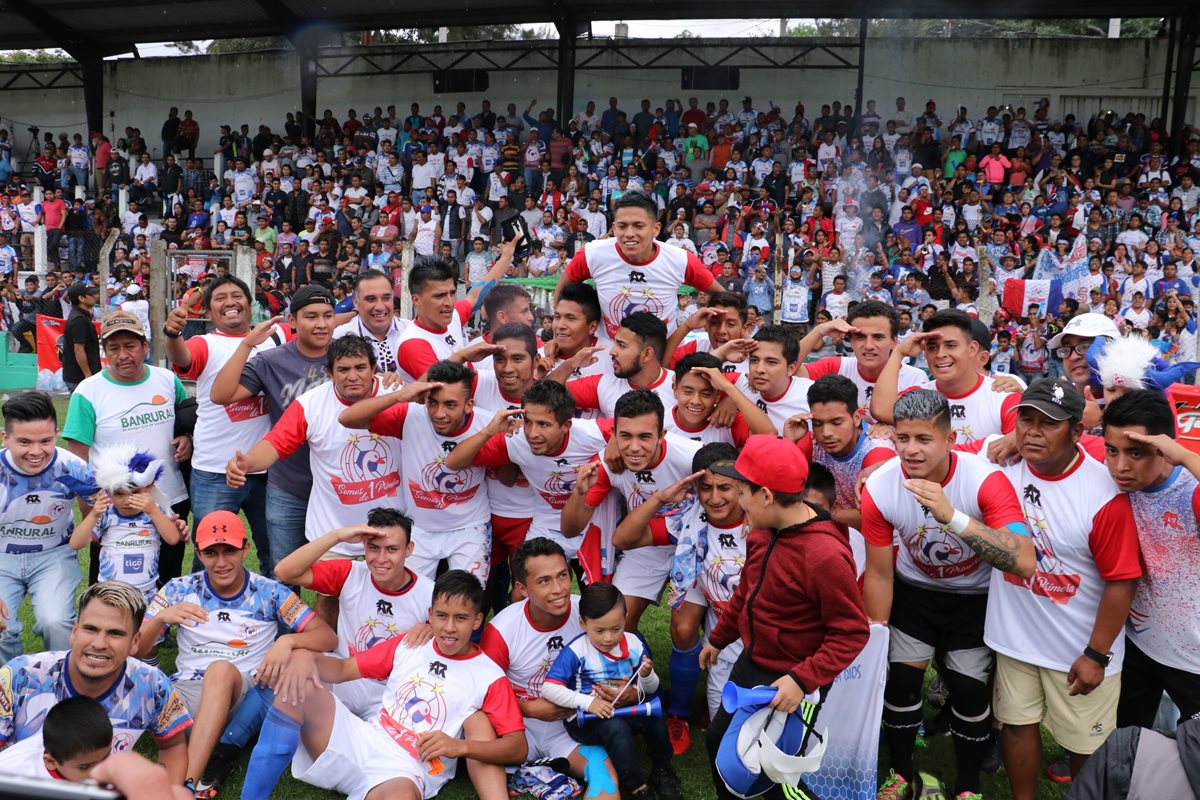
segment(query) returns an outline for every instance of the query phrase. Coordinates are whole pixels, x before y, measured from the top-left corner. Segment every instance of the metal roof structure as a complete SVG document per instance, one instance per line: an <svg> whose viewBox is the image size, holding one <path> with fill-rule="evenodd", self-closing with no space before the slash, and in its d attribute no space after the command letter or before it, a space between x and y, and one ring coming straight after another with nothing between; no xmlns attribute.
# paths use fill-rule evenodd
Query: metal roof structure
<svg viewBox="0 0 1200 800"><path fill-rule="evenodd" d="M574 78L579 37L590 32L590 23L597 20L695 18L728 19L734 10L738 18L828 18L832 9L827 2L744 0L732 7L726 0L662 0L656 3L615 0L448 0L436 3L407 0L103 0L0 0L0 49L61 48L78 62L90 126L99 129L103 111L103 58L136 52L136 43L282 35L294 45L300 62L300 109L311 122L315 114L320 45L330 32L453 25L552 23L557 30L557 108L561 119L573 112ZM1163 88L1164 113L1172 97L1171 133L1181 133L1200 32L1200 0L1144 0L1137 4L1114 0L1011 0L992 4L954 0L844 0L835 8L837 16L863 20L858 38L845 40L856 56L841 57L846 68L858 70L857 97L861 97L867 18L1049 18L1164 17L1167 21L1168 69ZM797 51L807 46L803 40L796 40Z"/></svg>

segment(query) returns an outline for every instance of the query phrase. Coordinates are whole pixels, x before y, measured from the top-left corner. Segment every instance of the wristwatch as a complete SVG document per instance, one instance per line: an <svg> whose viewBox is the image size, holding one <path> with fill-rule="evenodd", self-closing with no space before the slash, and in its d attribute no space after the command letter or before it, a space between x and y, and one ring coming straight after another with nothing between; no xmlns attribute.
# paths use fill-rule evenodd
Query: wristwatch
<svg viewBox="0 0 1200 800"><path fill-rule="evenodd" d="M1098 663L1103 667L1106 667L1111 663L1113 653L1102 653L1089 646L1084 647L1083 655Z"/></svg>
<svg viewBox="0 0 1200 800"><path fill-rule="evenodd" d="M164 325L162 329L162 333L168 338L173 339L177 339L182 337L182 332L177 333L173 333Z"/></svg>

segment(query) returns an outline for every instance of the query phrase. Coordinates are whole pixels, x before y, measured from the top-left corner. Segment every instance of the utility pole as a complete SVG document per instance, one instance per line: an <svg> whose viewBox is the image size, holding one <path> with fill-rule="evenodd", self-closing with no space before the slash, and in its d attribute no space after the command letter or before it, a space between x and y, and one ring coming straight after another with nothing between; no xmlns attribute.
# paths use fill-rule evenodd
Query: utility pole
<svg viewBox="0 0 1200 800"><path fill-rule="evenodd" d="M787 27L788 19L786 18L779 18L779 31L778 35L781 39L787 35Z"/></svg>
<svg viewBox="0 0 1200 800"><path fill-rule="evenodd" d="M1121 34L1122 18L1109 18L1107 38L1112 39L1119 39Z"/></svg>

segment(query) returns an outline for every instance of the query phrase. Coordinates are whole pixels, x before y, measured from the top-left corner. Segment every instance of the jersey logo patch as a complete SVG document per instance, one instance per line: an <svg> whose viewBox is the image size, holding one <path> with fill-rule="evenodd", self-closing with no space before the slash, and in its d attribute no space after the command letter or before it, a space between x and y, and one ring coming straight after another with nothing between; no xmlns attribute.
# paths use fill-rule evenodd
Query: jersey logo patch
<svg viewBox="0 0 1200 800"><path fill-rule="evenodd" d="M376 602L376 612L379 614L389 616L393 616L393 611L392 602L380 599Z"/></svg>
<svg viewBox="0 0 1200 800"><path fill-rule="evenodd" d="M422 469L420 485L410 478L409 487L412 498L418 507L430 509L443 509L450 506L468 502L477 494L480 484L469 485L471 477L469 472L452 470L445 466L444 459L440 457Z"/></svg>
<svg viewBox="0 0 1200 800"><path fill-rule="evenodd" d="M1036 486L1029 484L1024 487L1023 492L1023 500L1029 504L1041 507L1040 496L1040 491Z"/></svg>
<svg viewBox="0 0 1200 800"><path fill-rule="evenodd" d="M395 495L400 483L399 473L392 448L379 434L350 434L348 443L344 446L340 458L343 478L331 476L330 481L341 503L356 505Z"/></svg>

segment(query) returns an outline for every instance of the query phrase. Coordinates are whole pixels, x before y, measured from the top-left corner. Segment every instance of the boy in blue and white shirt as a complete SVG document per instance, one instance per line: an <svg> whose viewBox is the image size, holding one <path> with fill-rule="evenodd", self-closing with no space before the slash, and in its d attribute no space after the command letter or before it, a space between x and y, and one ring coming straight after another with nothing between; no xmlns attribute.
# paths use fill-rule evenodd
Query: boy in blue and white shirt
<svg viewBox="0 0 1200 800"><path fill-rule="evenodd" d="M781 293L781 299L780 322L786 325L807 325L809 321L810 293L810 279L802 264L793 264L785 277Z"/></svg>

